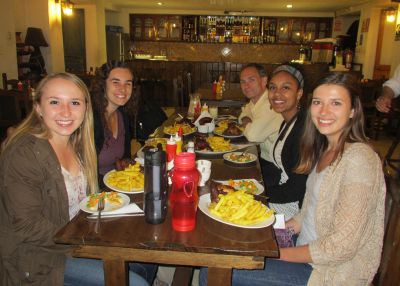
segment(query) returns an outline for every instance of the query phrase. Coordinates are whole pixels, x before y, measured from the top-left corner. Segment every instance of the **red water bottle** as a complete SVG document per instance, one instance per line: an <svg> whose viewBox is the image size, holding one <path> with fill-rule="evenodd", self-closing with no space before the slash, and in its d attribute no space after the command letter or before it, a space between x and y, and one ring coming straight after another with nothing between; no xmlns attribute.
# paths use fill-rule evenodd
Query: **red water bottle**
<svg viewBox="0 0 400 286"><path fill-rule="evenodd" d="M172 172L172 188L169 200L172 213L172 226L175 231L185 232L193 230L195 228L198 199L198 193L197 189L199 178L199 173L196 168L195 157L194 153L183 152L175 156L174 164L174 168Z"/></svg>

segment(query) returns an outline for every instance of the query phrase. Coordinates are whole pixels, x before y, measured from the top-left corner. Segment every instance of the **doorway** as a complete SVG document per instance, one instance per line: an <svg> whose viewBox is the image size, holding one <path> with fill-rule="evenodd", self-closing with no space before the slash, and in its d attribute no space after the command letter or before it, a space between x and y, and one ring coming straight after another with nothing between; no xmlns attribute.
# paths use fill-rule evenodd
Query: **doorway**
<svg viewBox="0 0 400 286"><path fill-rule="evenodd" d="M80 74L85 73L86 69L86 58L85 35L85 28L84 9L74 9L73 15L69 16L62 16L62 24L63 38L64 52L65 70L68 72Z"/></svg>

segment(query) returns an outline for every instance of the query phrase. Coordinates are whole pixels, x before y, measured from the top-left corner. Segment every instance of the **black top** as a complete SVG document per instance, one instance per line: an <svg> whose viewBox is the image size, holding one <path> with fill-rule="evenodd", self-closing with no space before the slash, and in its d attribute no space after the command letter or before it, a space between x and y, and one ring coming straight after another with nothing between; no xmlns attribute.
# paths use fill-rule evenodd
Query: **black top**
<svg viewBox="0 0 400 286"><path fill-rule="evenodd" d="M147 98L145 98L143 102L138 111L135 127L136 127L135 132L136 132L135 137L138 141L143 142L148 139L149 135L153 133L157 127L163 124L167 117L163 110L154 102Z"/></svg>
<svg viewBox="0 0 400 286"><path fill-rule="evenodd" d="M268 196L271 203L280 203L280 204L300 201L299 202L299 206L301 207L306 188L307 175L293 173L294 168L297 166L299 159L299 148L301 138L303 131L306 116L306 112L304 110L300 110L295 123L289 134L284 142L281 155L282 164L288 176L288 180L284 183L280 185L281 173L282 171L274 164L260 158L264 182L266 189L266 195ZM282 122L281 129L285 126Z"/></svg>

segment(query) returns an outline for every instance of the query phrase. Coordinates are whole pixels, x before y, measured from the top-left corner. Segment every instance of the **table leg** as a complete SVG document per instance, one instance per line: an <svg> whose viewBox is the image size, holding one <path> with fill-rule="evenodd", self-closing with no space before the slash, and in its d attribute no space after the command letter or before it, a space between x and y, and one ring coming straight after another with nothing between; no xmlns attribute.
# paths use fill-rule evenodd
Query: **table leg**
<svg viewBox="0 0 400 286"><path fill-rule="evenodd" d="M191 280L193 275L193 268L191 267L181 266L177 266L173 277L172 286L185 286L190 285Z"/></svg>
<svg viewBox="0 0 400 286"><path fill-rule="evenodd" d="M232 282L231 280L232 278L232 269L228 268L217 268L209 267L208 270L208 286L218 286L223 285L230 286Z"/></svg>
<svg viewBox="0 0 400 286"><path fill-rule="evenodd" d="M125 286L129 285L128 280L128 274L126 262L123 260L120 259L116 260L104 260L103 262L105 281L105 285L108 286L115 286L113 285Z"/></svg>

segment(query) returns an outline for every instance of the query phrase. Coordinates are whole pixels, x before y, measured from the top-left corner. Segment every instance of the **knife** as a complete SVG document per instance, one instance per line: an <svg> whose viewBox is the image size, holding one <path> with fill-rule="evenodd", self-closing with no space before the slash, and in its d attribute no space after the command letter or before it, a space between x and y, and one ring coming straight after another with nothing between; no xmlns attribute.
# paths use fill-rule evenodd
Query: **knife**
<svg viewBox="0 0 400 286"><path fill-rule="evenodd" d="M102 213L101 218L107 218L124 217L140 216L144 216L144 212L137 212L135 213L130 213L112 214L103 214ZM96 214L93 214L86 217L89 219L97 219L97 215Z"/></svg>

